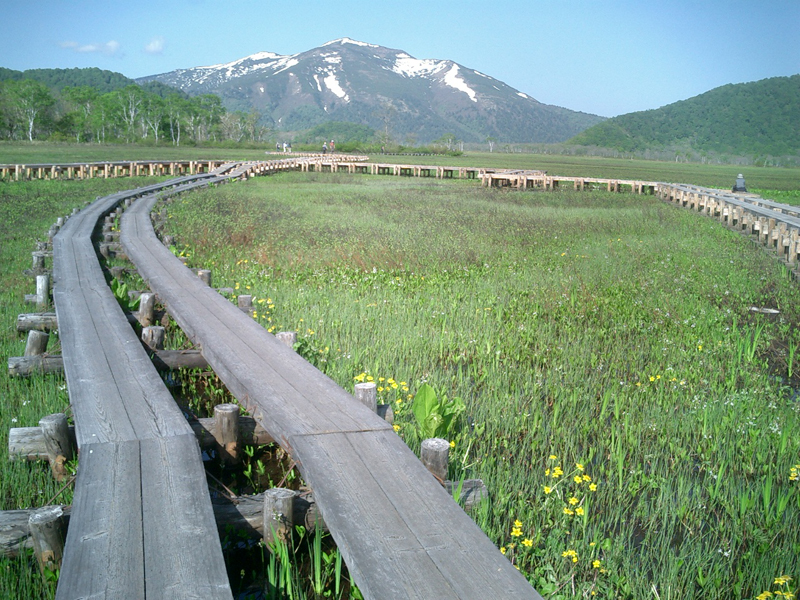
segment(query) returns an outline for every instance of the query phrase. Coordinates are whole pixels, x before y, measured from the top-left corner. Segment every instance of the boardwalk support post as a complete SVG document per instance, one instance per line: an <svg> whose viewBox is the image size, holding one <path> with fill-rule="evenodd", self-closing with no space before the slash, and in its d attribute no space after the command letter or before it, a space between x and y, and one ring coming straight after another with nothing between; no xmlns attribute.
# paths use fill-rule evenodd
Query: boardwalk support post
<svg viewBox="0 0 800 600"><path fill-rule="evenodd" d="M49 334L45 332L36 330L29 330L28 336L24 352L24 356L28 357L41 355L45 353L49 340Z"/></svg>
<svg viewBox="0 0 800 600"><path fill-rule="evenodd" d="M154 321L155 299L155 294L147 292L141 294L139 308L136 315L138 320L143 327L151 326Z"/></svg>
<svg viewBox="0 0 800 600"><path fill-rule="evenodd" d="M63 510L61 506L48 506L34 511L29 518L29 529L33 542L35 554L43 577L47 578L47 573L54 574L60 569L63 553Z"/></svg>
<svg viewBox="0 0 800 600"><path fill-rule="evenodd" d="M355 398L373 412L377 412L377 393L376 384L373 382L363 382L355 384Z"/></svg>
<svg viewBox="0 0 800 600"><path fill-rule="evenodd" d="M211 270L205 269L201 269L197 271L198 276L206 285L211 286Z"/></svg>
<svg viewBox="0 0 800 600"><path fill-rule="evenodd" d="M295 493L291 490L283 488L272 488L264 493L263 520L264 542L268 547L278 541L285 543L290 537L293 526L293 516Z"/></svg>
<svg viewBox="0 0 800 600"><path fill-rule="evenodd" d="M281 342L286 345L293 350L295 344L297 343L297 333L292 331L288 331L284 332L278 332L275 337Z"/></svg>
<svg viewBox="0 0 800 600"><path fill-rule="evenodd" d="M165 334L165 328L161 326L148 326L143 327L141 336L144 343L153 350L161 350L164 348Z"/></svg>
<svg viewBox="0 0 800 600"><path fill-rule="evenodd" d="M49 301L50 276L46 274L36 275L36 304L38 308L42 308L46 307Z"/></svg>
<svg viewBox="0 0 800 600"><path fill-rule="evenodd" d="M59 481L65 479L68 474L66 463L73 459L73 450L69 432L69 427L66 416L63 412L42 417L39 422L43 435L50 465L54 478Z"/></svg>
<svg viewBox="0 0 800 600"><path fill-rule="evenodd" d="M430 438L422 441L420 459L424 466L442 483L447 479L450 444L447 440L440 438Z"/></svg>
<svg viewBox="0 0 800 600"><path fill-rule="evenodd" d="M239 452L239 420L240 408L237 404L227 403L218 405L214 407L214 424L215 422L214 435L219 455L223 463L228 464L234 464L238 462L240 457Z"/></svg>

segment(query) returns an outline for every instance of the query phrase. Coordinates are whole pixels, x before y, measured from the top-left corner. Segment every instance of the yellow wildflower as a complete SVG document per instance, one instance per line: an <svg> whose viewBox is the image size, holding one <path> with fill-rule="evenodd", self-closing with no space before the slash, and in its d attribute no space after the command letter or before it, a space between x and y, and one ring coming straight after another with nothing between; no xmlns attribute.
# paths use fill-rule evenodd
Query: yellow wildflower
<svg viewBox="0 0 800 600"><path fill-rule="evenodd" d="M523 524L522 522L517 519L514 523L514 527L519 528L521 528Z"/></svg>
<svg viewBox="0 0 800 600"><path fill-rule="evenodd" d="M527 538L526 538L521 542L524 546L528 547L532 547L533 543L531 539Z"/></svg>
<svg viewBox="0 0 800 600"><path fill-rule="evenodd" d="M520 537L522 536L522 532L520 528L516 527L514 527L511 532L511 536L514 537Z"/></svg>
<svg viewBox="0 0 800 600"><path fill-rule="evenodd" d="M584 508L580 506L575 509L575 511L576 515L581 516L584 514Z"/></svg>
<svg viewBox="0 0 800 600"><path fill-rule="evenodd" d="M557 456L553 454L552 453L549 457L549 460L557 460Z"/></svg>
<svg viewBox="0 0 800 600"><path fill-rule="evenodd" d="M545 494L549 494L552 492L552 488L551 488L548 486L544 486L544 492Z"/></svg>
<svg viewBox="0 0 800 600"><path fill-rule="evenodd" d="M597 486L595 483L591 483L589 486L590 491L595 492L597 488Z"/></svg>
<svg viewBox="0 0 800 600"><path fill-rule="evenodd" d="M579 503L579 500L575 497L570 497L568 501L570 505L574 505L573 506Z"/></svg>
<svg viewBox="0 0 800 600"><path fill-rule="evenodd" d="M563 509L563 513L570 516L574 515L574 511L570 509L571 508L565 506Z"/></svg>
<svg viewBox="0 0 800 600"><path fill-rule="evenodd" d="M579 463L575 463L577 464L575 465L578 470L583 471L584 469L584 468L583 464Z"/></svg>

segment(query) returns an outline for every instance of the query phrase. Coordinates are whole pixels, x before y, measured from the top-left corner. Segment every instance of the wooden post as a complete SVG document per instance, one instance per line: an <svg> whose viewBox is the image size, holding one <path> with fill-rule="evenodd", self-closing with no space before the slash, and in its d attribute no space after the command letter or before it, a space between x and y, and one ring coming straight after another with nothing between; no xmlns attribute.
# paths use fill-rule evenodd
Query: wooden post
<svg viewBox="0 0 800 600"><path fill-rule="evenodd" d="M272 488L264 493L263 520L264 542L268 545L278 541L285 543L291 536L293 525L293 509L295 495L294 491L283 488Z"/></svg>
<svg viewBox="0 0 800 600"><path fill-rule="evenodd" d="M146 292L141 294L140 299L139 309L136 316L141 325L145 327L152 325L154 321L155 298L155 294Z"/></svg>
<svg viewBox="0 0 800 600"><path fill-rule="evenodd" d="M275 334L277 339L290 348L294 350L294 346L297 342L297 333L292 331L288 331L284 332L279 332Z"/></svg>
<svg viewBox="0 0 800 600"><path fill-rule="evenodd" d="M236 464L239 460L239 421L240 407L235 404L221 404L214 407L214 437L216 441L220 457L223 463L228 464Z"/></svg>
<svg viewBox="0 0 800 600"><path fill-rule="evenodd" d="M63 553L63 510L61 506L48 506L34 511L29 518L29 529L33 542L35 554L43 577L47 577L47 573L54 574L60 569Z"/></svg>
<svg viewBox="0 0 800 600"><path fill-rule="evenodd" d="M36 301L37 307L42 308L46 307L49 301L49 294L50 280L49 275L45 274L36 276Z"/></svg>
<svg viewBox="0 0 800 600"><path fill-rule="evenodd" d="M440 438L430 438L422 441L420 460L431 473L442 483L447 479L449 452L450 446L447 440Z"/></svg>
<svg viewBox="0 0 800 600"><path fill-rule="evenodd" d="M149 347L154 350L161 350L164 348L165 332L165 328L161 326L145 326L142 330L142 341Z"/></svg>
<svg viewBox="0 0 800 600"><path fill-rule="evenodd" d="M58 481L65 479L68 473L65 464L73 458L73 452L66 415L62 413L57 413L42 418L39 422L44 438L50 464L53 475Z"/></svg>
<svg viewBox="0 0 800 600"><path fill-rule="evenodd" d="M206 285L211 286L211 270L205 269L201 269L197 271L198 276Z"/></svg>
<svg viewBox="0 0 800 600"><path fill-rule="evenodd" d="M165 235L163 238L163 242L166 247L170 247L175 245L175 240L173 236L169 235Z"/></svg>
<svg viewBox="0 0 800 600"><path fill-rule="evenodd" d="M45 332L36 330L32 330L28 332L28 336L24 353L24 356L37 356L45 353L49 339L49 334Z"/></svg>
<svg viewBox="0 0 800 600"><path fill-rule="evenodd" d="M237 296L237 304L239 309L249 314L252 314L252 308L253 310L252 301L252 295L247 294Z"/></svg>
<svg viewBox="0 0 800 600"><path fill-rule="evenodd" d="M45 267L45 257L43 253L35 250L32 254L32 267L35 271L39 270L43 270Z"/></svg>
<svg viewBox="0 0 800 600"><path fill-rule="evenodd" d="M376 384L373 382L364 382L355 384L355 390L354 394L355 398L373 412L377 412L377 393Z"/></svg>

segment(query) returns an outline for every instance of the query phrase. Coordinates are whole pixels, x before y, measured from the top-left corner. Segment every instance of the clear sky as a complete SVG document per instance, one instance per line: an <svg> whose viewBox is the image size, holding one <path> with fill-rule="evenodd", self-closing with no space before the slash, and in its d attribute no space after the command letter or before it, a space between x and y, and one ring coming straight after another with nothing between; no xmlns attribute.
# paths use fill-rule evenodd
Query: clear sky
<svg viewBox="0 0 800 600"><path fill-rule="evenodd" d="M139 0L132 2L88 0L6 0L0 42L0 66L14 69L94 67L116 71L132 78L183 68L231 61L261 51L292 55L343 37L403 50L416 58L449 59L494 77L540 101L605 116L656 108L724 85L800 73L800 0L406 0L402 2L377 0L275 1L263 0Z"/></svg>

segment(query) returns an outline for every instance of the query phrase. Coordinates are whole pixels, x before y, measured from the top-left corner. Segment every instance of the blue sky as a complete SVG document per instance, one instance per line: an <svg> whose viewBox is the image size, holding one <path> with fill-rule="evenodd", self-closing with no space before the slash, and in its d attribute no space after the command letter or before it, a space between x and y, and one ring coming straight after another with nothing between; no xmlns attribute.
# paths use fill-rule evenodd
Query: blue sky
<svg viewBox="0 0 800 600"><path fill-rule="evenodd" d="M183 68L227 62L261 51L292 55L343 37L404 50L416 58L449 59L492 76L543 102L606 116L654 108L703 93L721 85L800 73L800 0L497 0L493 2L437 0L395 2L342 0L277 2L248 0L174 0L122 2L87 0L18 0L3 9L4 28L0 41L0 65L11 69L95 67L117 71L133 78Z"/></svg>

